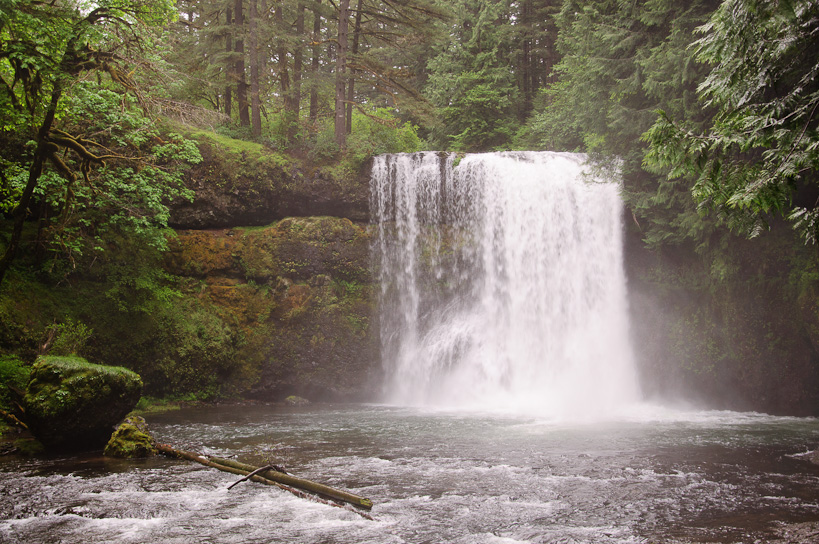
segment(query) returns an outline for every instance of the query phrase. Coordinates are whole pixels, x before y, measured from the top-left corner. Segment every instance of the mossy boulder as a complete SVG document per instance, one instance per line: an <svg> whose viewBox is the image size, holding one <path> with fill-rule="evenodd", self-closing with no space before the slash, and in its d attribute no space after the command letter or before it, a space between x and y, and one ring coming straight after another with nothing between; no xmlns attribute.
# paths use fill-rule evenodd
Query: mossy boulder
<svg viewBox="0 0 819 544"><path fill-rule="evenodd" d="M155 440L148 431L147 424L143 418L139 416L130 416L121 423L111 437L104 450L104 456L123 458L135 458L148 457L156 454Z"/></svg>
<svg viewBox="0 0 819 544"><path fill-rule="evenodd" d="M141 394L142 382L139 375L124 368L92 364L79 357L60 357L48 356L39 358L32 367L31 377L24 400L26 408L26 420L33 434L50 450L78 450L100 448L105 445L115 426L134 408Z"/></svg>
<svg viewBox="0 0 819 544"><path fill-rule="evenodd" d="M289 395L285 400L285 404L292 406L305 406L310 404L310 401L301 397L294 395Z"/></svg>

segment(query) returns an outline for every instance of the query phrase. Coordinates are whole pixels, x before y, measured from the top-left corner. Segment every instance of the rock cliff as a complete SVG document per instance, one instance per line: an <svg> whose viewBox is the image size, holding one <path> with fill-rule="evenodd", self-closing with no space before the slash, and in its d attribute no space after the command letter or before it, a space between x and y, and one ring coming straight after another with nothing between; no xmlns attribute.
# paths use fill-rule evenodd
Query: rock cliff
<svg viewBox="0 0 819 544"><path fill-rule="evenodd" d="M233 372L228 373L236 391L263 400L280 400L294 394L316 402L372 398L380 379L378 330L371 270L369 216L369 176L367 171L345 177L295 161L254 144L216 141L212 135L197 135L204 161L186 173L187 185L196 193L193 202L174 202L170 223L178 230L166 260L166 270L182 278L183 291L238 333Z"/></svg>

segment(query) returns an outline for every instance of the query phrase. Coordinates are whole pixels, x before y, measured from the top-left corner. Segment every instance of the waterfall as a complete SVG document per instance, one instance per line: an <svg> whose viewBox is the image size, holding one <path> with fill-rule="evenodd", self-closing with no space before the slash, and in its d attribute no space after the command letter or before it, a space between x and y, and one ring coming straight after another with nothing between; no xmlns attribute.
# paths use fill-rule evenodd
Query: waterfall
<svg viewBox="0 0 819 544"><path fill-rule="evenodd" d="M465 155L430 153L386 155L375 158L371 180L371 208L376 232L375 251L381 286L379 308L386 401L404 404L519 410L560 415L601 414L637 400L639 393L629 340L626 287L622 251L622 207L618 183L594 177L581 154L543 152L511 152Z"/></svg>

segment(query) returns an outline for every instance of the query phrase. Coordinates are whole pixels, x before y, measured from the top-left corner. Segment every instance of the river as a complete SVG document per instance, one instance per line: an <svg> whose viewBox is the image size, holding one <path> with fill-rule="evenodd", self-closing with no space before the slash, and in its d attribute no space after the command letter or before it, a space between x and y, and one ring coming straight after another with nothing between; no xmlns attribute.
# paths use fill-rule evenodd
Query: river
<svg viewBox="0 0 819 544"><path fill-rule="evenodd" d="M0 542L7 543L295 543L531 543L802 542L819 541L819 467L810 462L811 453L819 444L819 420L748 413L674 410L644 405L599 421L565 421L527 416L370 405L311 406L296 408L267 405L240 405L185 409L148 418L156 438L181 448L263 464L271 460L298 475L368 496L374 503L372 522L348 510L311 502L267 486L248 482L227 490L238 477L192 463L160 457L129 462L89 455L0 459Z"/></svg>

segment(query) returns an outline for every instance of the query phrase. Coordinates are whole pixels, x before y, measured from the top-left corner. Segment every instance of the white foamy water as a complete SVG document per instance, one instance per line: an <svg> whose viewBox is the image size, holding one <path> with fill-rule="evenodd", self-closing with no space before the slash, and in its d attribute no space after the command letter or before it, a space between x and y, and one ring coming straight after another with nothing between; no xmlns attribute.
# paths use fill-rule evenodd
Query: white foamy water
<svg viewBox="0 0 819 544"><path fill-rule="evenodd" d="M640 399L628 333L627 300L622 251L622 206L617 182L591 178L583 155L542 152L468 154L455 165L456 156L433 153L386 155L375 159L371 181L373 220L379 226L376 251L382 286L380 309L383 360L388 377L386 392L389 403L475 407L575 416L607 414Z"/></svg>
<svg viewBox="0 0 819 544"><path fill-rule="evenodd" d="M273 487L247 482L228 489L239 477L181 460L162 458L128 461L88 455L34 459L0 457L0 543L75 544L100 543L226 544L315 543L340 544L503 543L626 544L716 542L727 543L777 543L814 542L819 526L819 467L814 459L819 441L819 423L815 419L781 418L751 413L674 411L642 405L641 412L626 420L573 424L537 416L468 413L429 408L360 405L289 407L249 405L200 407L149 417L149 423L159 442L261 465L272 461L287 468L291 473L371 498L373 522L349 510L305 500Z"/></svg>

